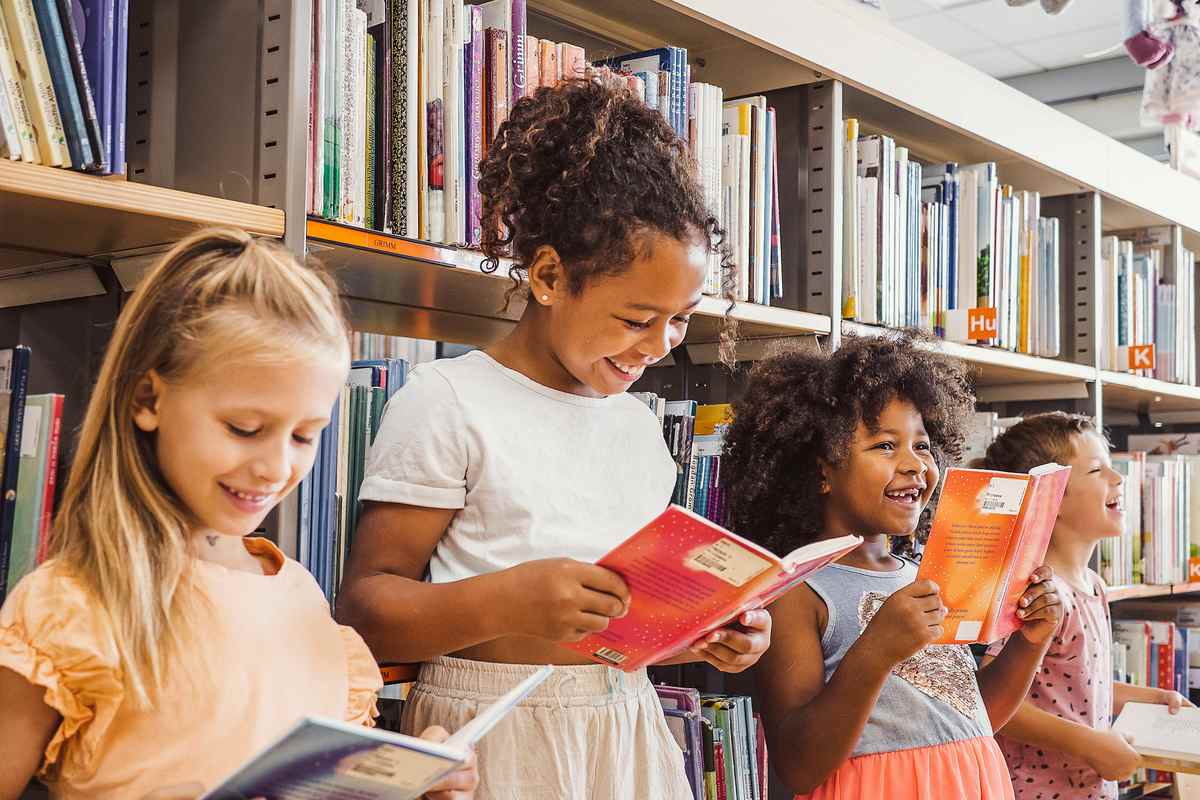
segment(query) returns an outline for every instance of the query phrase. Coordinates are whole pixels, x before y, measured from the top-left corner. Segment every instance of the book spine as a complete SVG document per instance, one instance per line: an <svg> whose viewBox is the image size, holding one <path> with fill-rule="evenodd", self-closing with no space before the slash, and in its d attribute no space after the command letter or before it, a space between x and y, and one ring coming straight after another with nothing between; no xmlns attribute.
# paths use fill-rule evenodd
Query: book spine
<svg viewBox="0 0 1200 800"><path fill-rule="evenodd" d="M52 406L43 498L36 559L37 564L42 563L47 557L54 516L58 469L58 462L61 434L62 412L64 399L63 395L54 395Z"/></svg>
<svg viewBox="0 0 1200 800"><path fill-rule="evenodd" d="M20 141L17 135L17 130L14 115L9 103L7 93L2 82L0 82L0 126L3 130L3 137L0 141L0 156L9 158L11 160L20 160L22 156Z"/></svg>
<svg viewBox="0 0 1200 800"><path fill-rule="evenodd" d="M103 147L103 138L97 112L94 95L87 76L80 36L80 28L74 15L71 0L57 0L58 10L66 38L73 79L80 100L87 137L94 161L93 169L100 172L107 170L108 165L107 154Z"/></svg>
<svg viewBox="0 0 1200 800"><path fill-rule="evenodd" d="M30 351L22 346L12 349L11 397L2 476L0 480L0 604L7 595L7 579L11 550L22 437L28 384L29 362Z"/></svg>
<svg viewBox="0 0 1200 800"><path fill-rule="evenodd" d="M526 49L524 45L527 33L527 0L511 0L511 18L509 34L511 65L511 90L509 96L509 108L527 94L527 78Z"/></svg>
<svg viewBox="0 0 1200 800"><path fill-rule="evenodd" d="M526 76L525 81L525 96L531 96L542 85L541 78L541 65L540 42L536 37L527 35L525 39L526 54L525 59Z"/></svg>
<svg viewBox="0 0 1200 800"><path fill-rule="evenodd" d="M324 194L321 215L328 219L337 219L339 192L338 173L336 157L337 116L339 107L338 98L338 65L340 61L338 54L338 28L343 24L339 12L339 0L319 0L325 8L323 51L326 55L322 65L324 94L324 118L322 122L323 154L324 173L323 178Z"/></svg>
<svg viewBox="0 0 1200 800"><path fill-rule="evenodd" d="M557 56L557 49L553 43L541 39L539 43L540 63L540 76L541 86L554 87L558 82L560 78Z"/></svg>
<svg viewBox="0 0 1200 800"><path fill-rule="evenodd" d="M363 60L365 67L365 82L366 86L364 114L365 119L364 156L364 194L362 202L362 215L364 227L376 229L375 204L377 175L375 169L377 154L376 147L377 103L376 64L375 57L376 51L374 34L367 32L365 36Z"/></svg>
<svg viewBox="0 0 1200 800"><path fill-rule="evenodd" d="M500 126L507 117L508 111L508 93L504 81L507 75L506 67L508 56L508 33L500 29L490 28L486 30L487 40L487 75L485 79L487 83L489 120L487 128L489 142L494 141Z"/></svg>
<svg viewBox="0 0 1200 800"><path fill-rule="evenodd" d="M468 90L464 93L466 102L467 212L467 244L478 247L481 241L482 196L479 189L480 165L484 157L484 39L482 25L482 9L473 5L468 7L469 19L469 43L465 63L470 66L467 78Z"/></svg>
<svg viewBox="0 0 1200 800"><path fill-rule="evenodd" d="M14 57L25 94L33 113L33 122L42 162L51 166L71 167L71 161L46 57L31 0L12 0L3 4L4 11L8 16L11 41L14 47Z"/></svg>
<svg viewBox="0 0 1200 800"><path fill-rule="evenodd" d="M375 44L374 54L375 68L374 80L375 92L374 184L373 208L374 226L377 230L389 230L388 213L391 179L390 162L390 124L391 106L389 93L391 85L391 12L386 8L383 24L376 26L374 34Z"/></svg>
<svg viewBox="0 0 1200 800"><path fill-rule="evenodd" d="M7 96L17 142L12 157L21 159L30 163L40 163L40 156L37 145L31 113L26 101L14 58L13 44L5 14L0 9L0 88Z"/></svg>
<svg viewBox="0 0 1200 800"><path fill-rule="evenodd" d="M717 800L729 800L729 793L727 779L727 773L726 754L724 738L724 729L714 726L713 756L715 772L716 796Z"/></svg>
<svg viewBox="0 0 1200 800"><path fill-rule="evenodd" d="M83 112L71 65L70 52L55 0L33 0L43 47L52 81L72 163L76 169L92 171L97 163L93 155Z"/></svg>
<svg viewBox="0 0 1200 800"><path fill-rule="evenodd" d="M126 148L127 71L128 59L128 22L129 0L117 0L115 21L114 76L113 127L111 160L112 170L114 174L127 174L127 166L125 162Z"/></svg>
<svg viewBox="0 0 1200 800"><path fill-rule="evenodd" d="M321 116L321 92L319 72L320 64L321 0L313 0L312 26L310 30L311 46L309 80L308 139L308 151L306 155L306 213L312 215L319 214L320 204L318 198L323 192L321 185L319 149L317 145L319 127L317 123Z"/></svg>
<svg viewBox="0 0 1200 800"><path fill-rule="evenodd" d="M115 0L83 0L85 19L85 33L83 43L86 73L95 93L97 116L101 131L103 152L108 172L112 171L111 153L112 141L113 71Z"/></svg>
<svg viewBox="0 0 1200 800"><path fill-rule="evenodd" d="M390 0L388 24L390 36L388 45L390 73L388 107L388 146L389 194L387 202L387 224L390 231L401 236L411 235L407 223L408 204L411 200L408 194L409 108L408 98L410 68L408 47L409 3L415 0Z"/></svg>

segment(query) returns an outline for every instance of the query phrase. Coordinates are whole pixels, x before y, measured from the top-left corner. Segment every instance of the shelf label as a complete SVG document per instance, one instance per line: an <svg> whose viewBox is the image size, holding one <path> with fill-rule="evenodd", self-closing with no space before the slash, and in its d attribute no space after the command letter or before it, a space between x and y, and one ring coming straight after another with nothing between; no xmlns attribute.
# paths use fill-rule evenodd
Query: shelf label
<svg viewBox="0 0 1200 800"><path fill-rule="evenodd" d="M1155 363L1155 344L1147 344L1143 345L1133 345L1122 349L1126 351L1127 369L1136 371L1139 370L1153 370Z"/></svg>
<svg viewBox="0 0 1200 800"><path fill-rule="evenodd" d="M998 338L998 321L996 309L991 307L979 307L966 309L950 309L945 312L945 327L947 340L958 342L985 342Z"/></svg>

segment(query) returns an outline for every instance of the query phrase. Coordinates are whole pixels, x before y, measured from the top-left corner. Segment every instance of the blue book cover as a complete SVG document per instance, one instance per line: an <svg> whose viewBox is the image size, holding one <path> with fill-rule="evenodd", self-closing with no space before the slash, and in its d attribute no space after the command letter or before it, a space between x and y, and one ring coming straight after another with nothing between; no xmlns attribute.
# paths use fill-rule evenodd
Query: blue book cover
<svg viewBox="0 0 1200 800"><path fill-rule="evenodd" d="M86 25L86 16L80 0L57 0L57 6L64 33L67 40L73 76L84 116L87 133L95 163L94 169L99 172L105 172L108 166L107 155L91 82L88 76L82 44Z"/></svg>
<svg viewBox="0 0 1200 800"><path fill-rule="evenodd" d="M0 430L0 442L3 446L0 479L0 604L7 594L7 578L12 539L20 456L20 446L23 429L31 351L28 347L18 346L0 352L0 398L7 398L7 415L0 423L5 425L4 430Z"/></svg>
<svg viewBox="0 0 1200 800"><path fill-rule="evenodd" d="M112 171L111 157L113 132L113 97L115 34L114 24L116 0L81 0L84 16L83 38L82 43L86 73L95 98L97 118L103 140L103 150L108 172Z"/></svg>
<svg viewBox="0 0 1200 800"><path fill-rule="evenodd" d="M72 166L77 169L89 171L95 168L96 163L88 135L85 118L74 78L68 45L55 0L32 0L40 36L65 133Z"/></svg>
<svg viewBox="0 0 1200 800"><path fill-rule="evenodd" d="M112 172L116 174L125 174L127 170L125 162L125 145L127 90L128 16L129 5L128 0L117 0L115 23L116 32L114 53L115 63L113 94L113 127L111 165Z"/></svg>

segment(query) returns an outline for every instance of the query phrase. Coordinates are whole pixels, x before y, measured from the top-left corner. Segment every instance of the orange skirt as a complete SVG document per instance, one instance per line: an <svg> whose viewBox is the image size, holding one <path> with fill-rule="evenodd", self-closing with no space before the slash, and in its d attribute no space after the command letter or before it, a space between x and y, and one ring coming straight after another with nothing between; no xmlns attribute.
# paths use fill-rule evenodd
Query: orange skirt
<svg viewBox="0 0 1200 800"><path fill-rule="evenodd" d="M992 737L979 737L938 745L862 756L845 761L820 787L810 794L796 796L795 800L863 800L876 798L892 800L1014 800L1014 793L1008 770L1001 751Z"/></svg>

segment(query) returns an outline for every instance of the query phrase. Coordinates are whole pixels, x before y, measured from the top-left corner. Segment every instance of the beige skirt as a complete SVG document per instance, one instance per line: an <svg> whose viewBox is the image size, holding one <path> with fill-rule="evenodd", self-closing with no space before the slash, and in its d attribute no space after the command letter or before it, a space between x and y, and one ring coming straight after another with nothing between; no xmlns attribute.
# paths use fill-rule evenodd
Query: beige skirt
<svg viewBox="0 0 1200 800"><path fill-rule="evenodd" d="M629 674L600 665L555 667L555 672L486 736L477 748L481 781L476 800L692 800L680 748L668 729L656 693L644 670ZM415 734L434 724L453 732L474 717L476 713L534 671L534 666L489 663L442 657L422 666L418 682L404 705L403 731Z"/></svg>

